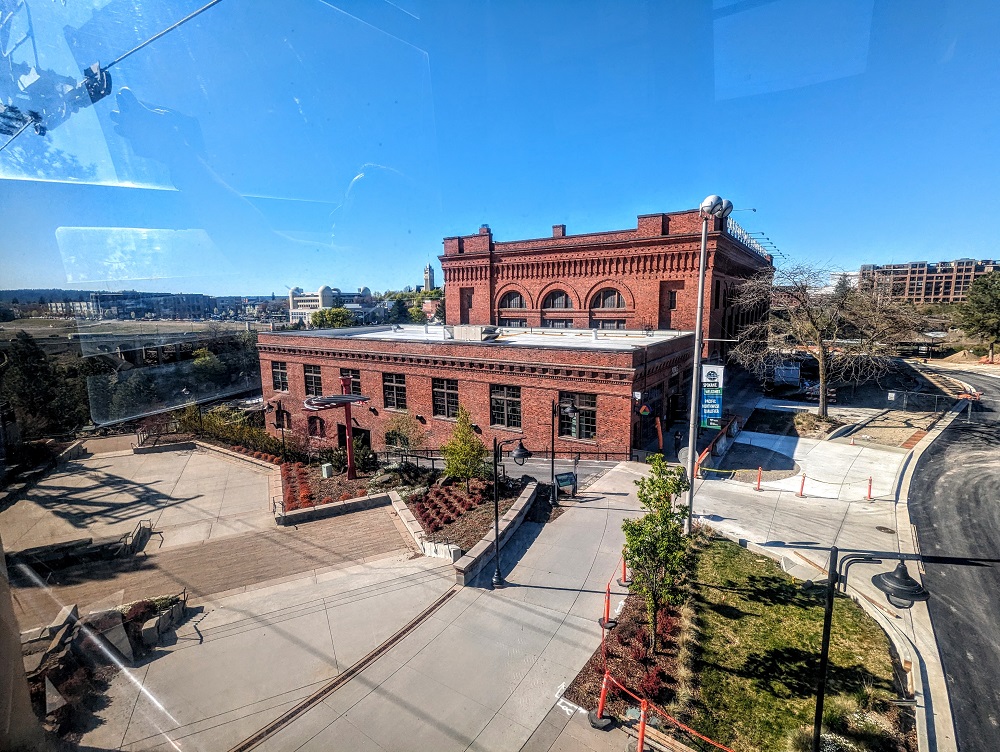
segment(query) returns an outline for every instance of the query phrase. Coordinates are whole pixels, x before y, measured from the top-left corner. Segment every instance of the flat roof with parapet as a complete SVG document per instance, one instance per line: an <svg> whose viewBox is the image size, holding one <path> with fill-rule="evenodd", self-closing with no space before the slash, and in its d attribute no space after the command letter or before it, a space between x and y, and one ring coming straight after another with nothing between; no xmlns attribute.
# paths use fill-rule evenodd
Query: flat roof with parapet
<svg viewBox="0 0 1000 752"><path fill-rule="evenodd" d="M272 334L288 336L406 342L491 344L531 348L546 347L587 350L626 350L642 348L692 335L692 331L666 330L618 330L523 328L469 325L450 326L409 324L275 332Z"/></svg>

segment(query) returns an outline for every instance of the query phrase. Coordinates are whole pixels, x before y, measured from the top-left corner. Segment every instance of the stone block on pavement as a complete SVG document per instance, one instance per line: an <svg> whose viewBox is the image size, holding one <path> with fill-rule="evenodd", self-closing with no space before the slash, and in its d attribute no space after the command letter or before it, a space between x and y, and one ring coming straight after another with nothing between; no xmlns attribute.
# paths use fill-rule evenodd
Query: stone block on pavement
<svg viewBox="0 0 1000 752"><path fill-rule="evenodd" d="M143 623L142 632L142 641L144 646L151 647L157 644L159 640L159 632L158 628L159 620L157 616Z"/></svg>
<svg viewBox="0 0 1000 752"><path fill-rule="evenodd" d="M132 647L126 632L122 624L117 624L107 631L103 635L108 642L131 664L134 660L134 656Z"/></svg>
<svg viewBox="0 0 1000 752"><path fill-rule="evenodd" d="M66 624L75 622L78 618L78 610L76 604L71 604L63 607L55 619L49 624L48 628L49 634L54 634L61 627Z"/></svg>
<svg viewBox="0 0 1000 752"><path fill-rule="evenodd" d="M46 676L45 683L46 716L51 713L66 705L67 702Z"/></svg>

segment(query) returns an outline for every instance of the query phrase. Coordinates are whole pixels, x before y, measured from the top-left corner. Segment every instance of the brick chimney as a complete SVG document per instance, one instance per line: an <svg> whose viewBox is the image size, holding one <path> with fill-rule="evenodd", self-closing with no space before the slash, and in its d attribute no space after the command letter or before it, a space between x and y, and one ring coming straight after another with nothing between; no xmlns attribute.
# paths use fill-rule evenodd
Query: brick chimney
<svg viewBox="0 0 1000 752"><path fill-rule="evenodd" d="M669 234L669 218L666 214L658 213L660 214L642 215L638 216L637 237L652 237L661 236Z"/></svg>
<svg viewBox="0 0 1000 752"><path fill-rule="evenodd" d="M566 224L558 224L552 226L552 238L559 238L566 236Z"/></svg>

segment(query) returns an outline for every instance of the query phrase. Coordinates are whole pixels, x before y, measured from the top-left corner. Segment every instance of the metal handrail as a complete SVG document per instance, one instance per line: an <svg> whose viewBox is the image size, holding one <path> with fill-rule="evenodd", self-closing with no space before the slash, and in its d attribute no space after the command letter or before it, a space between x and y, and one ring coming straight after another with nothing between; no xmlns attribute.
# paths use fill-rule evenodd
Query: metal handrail
<svg viewBox="0 0 1000 752"><path fill-rule="evenodd" d="M764 258L770 262L772 257L761 244L734 220L730 216L725 220L724 227L727 235L741 244L748 250Z"/></svg>

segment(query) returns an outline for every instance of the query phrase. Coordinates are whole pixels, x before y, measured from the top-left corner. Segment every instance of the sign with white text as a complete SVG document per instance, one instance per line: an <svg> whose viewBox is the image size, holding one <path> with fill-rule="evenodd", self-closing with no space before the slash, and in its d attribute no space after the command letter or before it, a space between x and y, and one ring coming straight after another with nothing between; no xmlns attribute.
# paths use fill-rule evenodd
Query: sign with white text
<svg viewBox="0 0 1000 752"><path fill-rule="evenodd" d="M723 413L723 393L724 367L716 365L702 365L701 376L701 427L720 427Z"/></svg>

